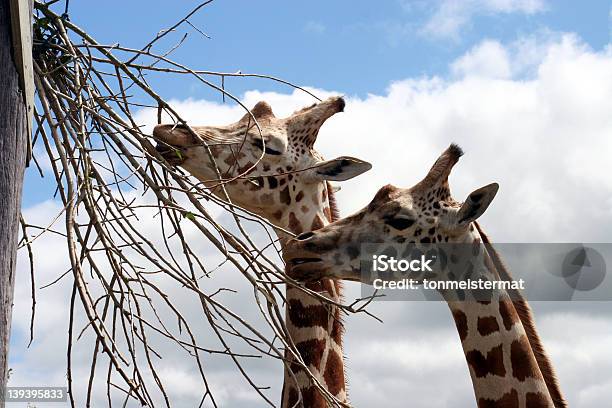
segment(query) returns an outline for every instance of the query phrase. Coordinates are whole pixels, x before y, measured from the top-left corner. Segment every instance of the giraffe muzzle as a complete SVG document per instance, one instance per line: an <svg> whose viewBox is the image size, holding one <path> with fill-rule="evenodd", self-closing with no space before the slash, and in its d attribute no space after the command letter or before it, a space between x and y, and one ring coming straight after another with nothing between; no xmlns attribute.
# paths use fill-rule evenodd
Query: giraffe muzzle
<svg viewBox="0 0 612 408"><path fill-rule="evenodd" d="M161 143L157 143L155 147L156 151L170 164L175 166L181 165L185 160L185 156L183 150L179 147L174 146L167 144Z"/></svg>
<svg viewBox="0 0 612 408"><path fill-rule="evenodd" d="M153 132L153 136L157 143L155 148L160 155L169 163L172 165L181 165L185 160L185 154L184 149L198 144L198 142L194 136L190 133L186 126L170 124L162 124L155 126Z"/></svg>
<svg viewBox="0 0 612 408"><path fill-rule="evenodd" d="M287 263L286 270L287 275L293 279L298 281L307 283L319 280L325 276L325 269L322 260L319 258L294 258Z"/></svg>
<svg viewBox="0 0 612 408"><path fill-rule="evenodd" d="M320 279L323 275L324 264L322 259L309 251L303 251L302 249L298 249L295 244L285 247L284 256L286 263L286 272L288 276L298 281L304 282L308 282Z"/></svg>

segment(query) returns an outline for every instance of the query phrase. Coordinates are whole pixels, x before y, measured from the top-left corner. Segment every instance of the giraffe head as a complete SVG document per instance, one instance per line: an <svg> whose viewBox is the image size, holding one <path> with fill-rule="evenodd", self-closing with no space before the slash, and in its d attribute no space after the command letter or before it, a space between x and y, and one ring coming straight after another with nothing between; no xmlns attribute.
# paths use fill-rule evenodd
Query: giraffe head
<svg viewBox="0 0 612 408"><path fill-rule="evenodd" d="M448 183L448 176L462 154L461 148L452 144L437 160L424 179L411 188L404 189L389 185L382 187L369 204L365 208L353 215L332 223L319 230L303 233L289 243L285 251L289 275L299 279L318 279L328 277L350 280L360 280L361 243L398 244L409 244L424 245L432 243L470 243L479 238L472 223L483 214L497 193L498 186L495 182L472 192L462 204L452 199Z"/></svg>
<svg viewBox="0 0 612 408"><path fill-rule="evenodd" d="M340 97L333 97L302 109L285 118L277 118L267 102L260 102L237 122L224 126L192 126L193 131L200 137L194 137L185 126L169 124L157 125L152 133L158 142L157 149L168 162L182 167L217 194L221 193L215 164L223 180L230 199L236 204L265 217L274 223L298 232L322 226L321 217L329 213L327 181L343 181L354 177L370 169L369 163L350 157L340 157L326 162L313 148L322 124L336 113L343 111L346 102ZM206 147L198 138L206 142L216 163L211 162ZM297 225L307 215L313 222L306 225Z"/></svg>

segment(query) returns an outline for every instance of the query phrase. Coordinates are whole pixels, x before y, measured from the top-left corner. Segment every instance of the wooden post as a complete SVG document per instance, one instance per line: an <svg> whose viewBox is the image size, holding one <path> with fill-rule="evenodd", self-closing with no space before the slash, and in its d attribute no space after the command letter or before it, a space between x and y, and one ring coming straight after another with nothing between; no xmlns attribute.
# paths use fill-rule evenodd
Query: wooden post
<svg viewBox="0 0 612 408"><path fill-rule="evenodd" d="M27 0L0 0L0 407L4 407L4 401L7 377L7 366L13 298L20 209L24 171L28 154L29 132L33 98L31 28L31 3Z"/></svg>

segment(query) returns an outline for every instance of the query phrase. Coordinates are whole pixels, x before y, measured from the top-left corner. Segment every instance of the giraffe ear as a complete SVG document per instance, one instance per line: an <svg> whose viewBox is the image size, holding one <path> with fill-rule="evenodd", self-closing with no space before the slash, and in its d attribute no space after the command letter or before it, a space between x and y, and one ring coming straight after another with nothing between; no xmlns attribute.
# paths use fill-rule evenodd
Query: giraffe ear
<svg viewBox="0 0 612 408"><path fill-rule="evenodd" d="M467 198L457 213L456 218L456 226L463 226L468 225L480 217L486 210L494 198L498 191L499 187L498 183L492 183L473 191Z"/></svg>
<svg viewBox="0 0 612 408"><path fill-rule="evenodd" d="M324 180L331 181L344 181L355 177L371 169L372 165L370 163L353 157L342 156L337 158L319 163L313 168L308 170L305 176L312 181L320 181Z"/></svg>

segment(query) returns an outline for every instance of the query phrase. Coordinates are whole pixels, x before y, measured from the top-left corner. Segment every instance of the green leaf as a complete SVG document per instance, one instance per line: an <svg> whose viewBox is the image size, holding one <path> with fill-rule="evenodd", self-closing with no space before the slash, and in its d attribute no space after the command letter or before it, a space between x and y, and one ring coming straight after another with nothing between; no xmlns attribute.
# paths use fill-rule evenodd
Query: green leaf
<svg viewBox="0 0 612 408"><path fill-rule="evenodd" d="M186 218L192 221L195 221L195 215L193 213L189 212L185 212L183 215L185 219Z"/></svg>

